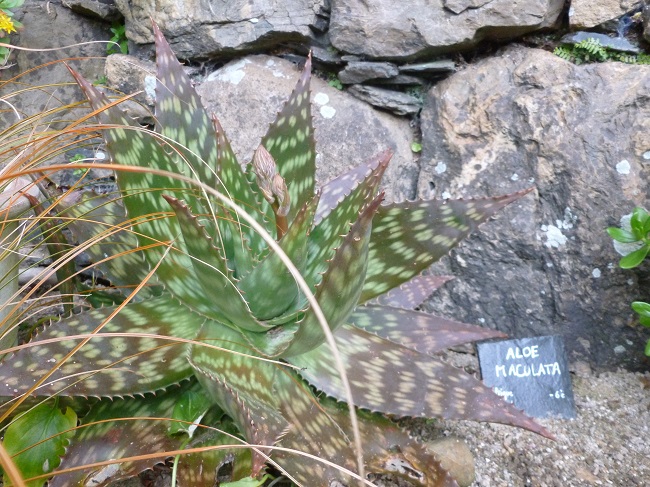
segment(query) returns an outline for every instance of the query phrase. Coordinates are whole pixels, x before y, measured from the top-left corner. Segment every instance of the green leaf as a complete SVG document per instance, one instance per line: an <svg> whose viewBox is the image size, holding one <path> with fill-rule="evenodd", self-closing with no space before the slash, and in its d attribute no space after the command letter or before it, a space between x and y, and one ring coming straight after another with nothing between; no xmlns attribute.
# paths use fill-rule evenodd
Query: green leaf
<svg viewBox="0 0 650 487"><path fill-rule="evenodd" d="M365 302L398 286L419 274L445 254L488 218L507 205L528 193L532 189L527 189L516 193L498 197L470 200L444 200L407 201L381 206L375 217L370 245L368 270L360 303Z"/></svg>
<svg viewBox="0 0 650 487"><path fill-rule="evenodd" d="M637 240L640 240L646 236L644 233L644 229L649 219L650 221L650 216L646 210L640 207L636 207L633 211L630 223L633 233L638 237Z"/></svg>
<svg viewBox="0 0 650 487"><path fill-rule="evenodd" d="M639 320L641 324L647 327L650 327L650 304L643 302L638 302L638 301L631 304L632 309L639 315Z"/></svg>
<svg viewBox="0 0 650 487"><path fill-rule="evenodd" d="M60 458L65 452L66 447L75 433L73 429L77 423L77 417L74 411L68 407L65 412L50 403L43 403L26 413L10 424L5 433L3 444L9 454L14 457L13 459L23 478L27 479L52 472L60 464ZM26 481L27 487L40 487L44 484L44 480ZM12 485L5 474L4 481L5 486Z"/></svg>
<svg viewBox="0 0 650 487"><path fill-rule="evenodd" d="M650 305L649 303L636 301L631 304L632 309L637 313L642 316L646 317L650 317Z"/></svg>
<svg viewBox="0 0 650 487"><path fill-rule="evenodd" d="M266 480L272 478L268 474L259 479L249 477L247 478L232 482L220 483L220 487L259 487L265 484Z"/></svg>
<svg viewBox="0 0 650 487"><path fill-rule="evenodd" d="M178 397L173 409L172 417L181 421L172 423L169 427L169 433L173 435L179 433L187 433L191 439L198 423L213 403L203 390L194 390L190 389Z"/></svg>
<svg viewBox="0 0 650 487"><path fill-rule="evenodd" d="M273 251L237 284L239 288L247 299L252 312L259 320L266 320L278 317L288 311L294 311L297 306L291 307L292 303L298 304L298 288L293 276L277 254ZM296 216L288 231L280 241L279 245L299 271L303 272L307 261L308 237L318 202L317 196L308 201Z"/></svg>
<svg viewBox="0 0 650 487"><path fill-rule="evenodd" d="M412 142L411 144L411 148L412 152L417 153L421 152L422 150L422 146L420 143L416 142Z"/></svg>
<svg viewBox="0 0 650 487"><path fill-rule="evenodd" d="M645 355L650 357L650 340L648 340L645 347Z"/></svg>
<svg viewBox="0 0 650 487"><path fill-rule="evenodd" d="M639 241L636 235L629 231L621 228L615 227L608 227L607 232L611 238L619 242L624 243L633 243Z"/></svg>
<svg viewBox="0 0 650 487"><path fill-rule="evenodd" d="M633 268L641 264L647 255L650 250L650 245L645 243L642 247L632 252L621 258L619 262L619 266L624 269L628 269Z"/></svg>

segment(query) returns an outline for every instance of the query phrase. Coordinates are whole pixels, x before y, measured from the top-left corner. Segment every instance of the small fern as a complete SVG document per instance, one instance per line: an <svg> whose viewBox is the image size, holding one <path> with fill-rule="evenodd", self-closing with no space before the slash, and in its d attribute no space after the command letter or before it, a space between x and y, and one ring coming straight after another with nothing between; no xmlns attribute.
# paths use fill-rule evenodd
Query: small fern
<svg viewBox="0 0 650 487"><path fill-rule="evenodd" d="M555 48L553 52L555 55L567 61L572 62L574 61L574 52L571 45L560 45Z"/></svg>
<svg viewBox="0 0 650 487"><path fill-rule="evenodd" d="M575 44L575 49L580 51L584 56L584 61L587 62L591 61L602 62L610 59L610 51L599 43L598 39L588 38Z"/></svg>
<svg viewBox="0 0 650 487"><path fill-rule="evenodd" d="M567 61L572 62L578 65L585 63L594 62L617 61L629 64L650 64L650 54L641 53L637 54L616 51L602 45L599 40L592 38L588 38L575 44L563 44L556 47L553 52L557 56Z"/></svg>

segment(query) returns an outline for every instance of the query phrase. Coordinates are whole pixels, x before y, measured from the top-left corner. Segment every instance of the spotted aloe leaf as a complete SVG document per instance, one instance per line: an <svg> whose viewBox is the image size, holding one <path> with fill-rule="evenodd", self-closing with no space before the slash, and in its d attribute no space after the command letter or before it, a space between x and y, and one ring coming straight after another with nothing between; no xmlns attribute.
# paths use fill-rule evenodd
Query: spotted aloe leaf
<svg viewBox="0 0 650 487"><path fill-rule="evenodd" d="M377 297L376 301L378 304L400 308L409 309L413 309L421 305L434 291L453 278L452 276L421 275L415 277L390 291Z"/></svg>
<svg viewBox="0 0 650 487"><path fill-rule="evenodd" d="M319 401L294 372L282 364L263 362L253 357L223 355L219 358L196 345L193 349L191 360L203 385L220 404L228 404L236 409L231 414L247 442L293 449L298 452L272 451L272 458L294 479L305 485L312 485L317 478L326 486L336 481L351 485L351 478L333 465L303 458L301 451L355 471L350 422L347 411L330 401ZM414 470L425 472L418 480L422 486L452 486L456 485L440 467L433 455L415 447L414 441L380 416L365 415L362 427L365 462L378 472L390 472L390 465L420 463ZM219 336L219 340L211 340L210 343L233 346L236 336L225 336L209 325L202 333L200 340L207 342L209 336ZM253 472L257 472L263 459L253 452L254 464ZM248 348L239 346L237 350L243 352ZM283 423L276 421L284 417Z"/></svg>
<svg viewBox="0 0 650 487"><path fill-rule="evenodd" d="M294 278L287 268L275 252L270 252L248 275L243 277L238 285L246 297L255 294L255 299L250 299L253 313L262 320L266 320L281 316L287 312L295 311L300 302L298 288ZM287 234L283 236L279 243L282 249L299 271L304 271L307 258L309 233L318 201L318 196L306 203L296 216ZM260 287L260 283L266 284Z"/></svg>
<svg viewBox="0 0 650 487"><path fill-rule="evenodd" d="M392 342L425 354L431 354L460 344L489 339L506 337L506 335L498 331L443 318L420 312L410 310L378 305L359 306L348 320L355 326Z"/></svg>
<svg viewBox="0 0 650 487"><path fill-rule="evenodd" d="M278 378L283 372L272 363L262 361L257 357L250 355L255 352L243 342L241 337L234 332L216 323L207 323L202 329L196 340L232 350L238 354L226 350L219 353L199 345L193 346L190 361L201 383L214 399L233 419L250 444L273 446L291 424L279 412L280 401L290 399L281 395L287 391L278 386ZM258 451L253 453L253 473L258 475L266 461L265 456Z"/></svg>
<svg viewBox="0 0 650 487"><path fill-rule="evenodd" d="M349 372L353 396L358 407L401 416L426 417L440 417L448 419L467 419L516 425L546 436L551 436L546 430L480 382L463 371L429 356L395 344L354 326L346 325L339 329L335 335L337 345ZM300 374L318 389L333 397L344 399L345 395L340 378L331 369L331 353L326 345L291 359L292 364L301 367Z"/></svg>
<svg viewBox="0 0 650 487"><path fill-rule="evenodd" d="M361 441L363 446L363 459L369 472L397 475L420 487L457 487L457 483L441 466L435 456L420 445L383 416L359 411ZM280 446L315 455L320 458L331 461L351 471L355 471L351 441L352 430L349 415L342 405L336 404L332 400L320 398L318 403L311 406L307 403L301 406L292 405L296 421L304 427L290 429L280 441ZM351 486L359 481L330 465L316 461L309 463L295 453L281 450L275 452L273 457L283 469L303 485L312 485L315 479L319 479L322 485L338 485L337 481ZM300 398L306 398L304 390Z"/></svg>
<svg viewBox="0 0 650 487"><path fill-rule="evenodd" d="M349 225L356 220L359 214L366 204L375 197L383 175L392 155L390 152L384 152L370 162L368 171L358 184L353 184L351 188L336 207L332 208L315 226L310 236L311 250L307 272L307 276L315 285L320 279L320 275L327 267L327 262L333 254L334 250L339 244L343 235L347 234ZM368 167L365 163L364 170Z"/></svg>
<svg viewBox="0 0 650 487"><path fill-rule="evenodd" d="M208 316L214 311L210 300L202 293L194 292L200 285L191 269L191 260L182 247L166 255L167 246L181 234L178 220L161 211L162 194L181 198L187 201L197 214L208 215L200 199L187 183L149 172L118 171L117 181L123 193L123 201L129 218L134 222L133 227L137 233L140 247L149 247L143 254L150 266L159 266L155 276L172 293L193 309ZM121 165L140 166L145 163L151 167L190 176L193 172L186 166L177 164L154 134L134 125L118 107L110 107L108 99L91 84L74 72L75 78L96 110L103 109L100 117L110 124L102 131L113 159ZM208 218L203 223L208 226L212 220ZM213 234L214 230L207 229L209 234Z"/></svg>
<svg viewBox="0 0 650 487"><path fill-rule="evenodd" d="M372 201L361 213L331 260L321 282L317 287L315 296L322 309L331 330L335 330L342 325L356 305L361 291L366 272L368 249L373 217L385 195L381 194ZM310 307L301 323L291 344L283 354L284 357L300 354L312 349L318 345L325 342L325 335L313 309Z"/></svg>
<svg viewBox="0 0 650 487"><path fill-rule="evenodd" d="M186 343L175 342L174 338L189 340L195 337L205 318L190 312L174 300L165 296L127 305L107 322L115 309L105 308L92 310L65 318L49 326L32 341L29 347L17 351L11 358L0 364L0 375L5 378L0 385L0 396L13 396L26 392L33 383L55 367L56 371L37 391L37 395L52 395L59 394L83 396L116 396L140 394L169 386L191 376L192 371L185 357ZM140 333L150 336L112 336L94 337L67 361L61 364L61 359L81 341L80 335L88 335L105 322L101 332L108 334ZM155 338L151 335L167 336L169 340Z"/></svg>
<svg viewBox="0 0 650 487"><path fill-rule="evenodd" d="M291 221L301 208L313 197L315 184L316 154L314 136L314 132L311 121L311 109L309 88L311 75L311 57L309 56L302 73L292 93L263 138L261 143L269 152L276 162L279 174L288 182L288 187L291 204L288 217Z"/></svg>
<svg viewBox="0 0 650 487"><path fill-rule="evenodd" d="M386 150L362 164L356 166L326 183L321 189L321 195L319 204L314 223L317 224L346 198L349 194L366 180L370 173L381 165L390 161L392 155L392 151Z"/></svg>
<svg viewBox="0 0 650 487"><path fill-rule="evenodd" d="M111 279L112 283L118 286L135 287L145 279L149 270L142 254L137 250L138 246L137 237L130 231L125 223L126 219L126 213L119 194L115 195L95 195L88 192L78 191L69 195L58 204L60 211L59 216L67 221L67 227L80 242L91 242L97 240L94 245L87 246L86 251L95 263L95 267ZM110 262L105 262L106 258L110 258Z"/></svg>
<svg viewBox="0 0 650 487"><path fill-rule="evenodd" d="M258 210L259 204L264 205L264 201L258 201L245 175L239 165L219 123L216 119L210 119L202 107L199 96L193 88L191 81L178 62L158 27L154 25L154 38L156 45L157 59L156 112L157 130L169 141L173 141L175 149L179 151L178 164L188 164L195 178L220 191L246 210L261 224L265 223L263 207L262 211ZM258 234L244 224L233 231L229 216L238 219L218 203L206 203L212 212L220 213L225 216L216 220L216 234L210 234L214 238L219 240L225 254L230 260L234 271L240 273L249 269L251 249L261 250L261 240ZM246 248L246 252L238 252L242 246Z"/></svg>
<svg viewBox="0 0 650 487"><path fill-rule="evenodd" d="M380 208L374 222L370 248L368 272L360 302L365 302L394 288L420 273L458 244L463 239L483 222L510 203L531 191L527 190L500 197L470 200L431 200L411 202L392 203Z"/></svg>
<svg viewBox="0 0 650 487"><path fill-rule="evenodd" d="M180 225L185 247L192 260L194 275L206 295L216 294L213 299L217 300L217 306L212 305L207 315L224 323L232 324L245 330L256 331L263 331L268 328L255 319L246 301L236 286L224 255L212 244L212 239L206 234L205 229L191 212L185 203L163 194L163 197L173 209Z"/></svg>

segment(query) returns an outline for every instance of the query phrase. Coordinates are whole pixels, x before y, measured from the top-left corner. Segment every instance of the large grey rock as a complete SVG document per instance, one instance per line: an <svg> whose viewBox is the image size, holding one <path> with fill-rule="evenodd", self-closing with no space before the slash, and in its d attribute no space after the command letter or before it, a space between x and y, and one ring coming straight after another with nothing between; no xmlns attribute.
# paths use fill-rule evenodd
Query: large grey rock
<svg viewBox="0 0 650 487"><path fill-rule="evenodd" d="M31 50L15 50L10 59L11 68L2 71L2 79L7 80L21 73L26 73L17 79L20 84L8 83L0 86L0 96L5 96L22 115L33 114L46 108L53 108L58 105L66 105L84 98L77 86L70 84L73 80L63 61L91 81L98 79L102 75L104 62L102 57L106 55L106 41L111 37L108 24L81 16L62 6L60 2L46 2L39 0L27 0L24 5L15 11L17 20L21 21L25 28L11 37L11 41L18 46L29 48ZM0 128L17 121L15 117L3 114L0 118ZM42 65L43 66L30 72L27 71ZM31 86L35 89L26 89Z"/></svg>
<svg viewBox="0 0 650 487"><path fill-rule="evenodd" d="M647 330L632 326L636 319L629 302L650 297L647 264L636 270L620 270L617 265L619 257L605 231L636 205L647 205L650 150L650 67L612 63L576 66L542 50L515 47L460 71L430 90L422 114L423 148L418 189L421 196L456 197L503 194L534 185L535 191L509 207L440 264L437 273L453 273L457 277L434 296L429 306L448 316L502 330L516 337L555 334L564 335L571 360L588 360L596 367L623 365L634 368L641 365Z"/></svg>
<svg viewBox="0 0 650 487"><path fill-rule="evenodd" d="M116 21L120 19L121 15L115 4L115 0L63 0L63 5L82 15L88 16L108 21Z"/></svg>
<svg viewBox="0 0 650 487"><path fill-rule="evenodd" d="M564 0L527 0L514 3L508 0L417 0L396 3L392 0L374 0L365 2L357 0L332 0L330 35L333 45L342 51L372 58L402 60L422 57L426 55L454 51L475 46L483 39L500 38L510 38L555 24L564 5Z"/></svg>
<svg viewBox="0 0 650 487"><path fill-rule="evenodd" d="M312 112L316 134L318 175L319 182L324 182L387 148L392 149L395 154L384 178L388 198L401 199L414 197L418 168L410 149L412 134L408 121L375 110L367 104L343 92L331 87L324 81L314 77L311 84ZM240 162L249 162L261 138L295 85L299 72L293 64L278 58L260 55L245 58L227 65L210 75L197 89L209 111L215 113L224 127Z"/></svg>
<svg viewBox="0 0 650 487"><path fill-rule="evenodd" d="M569 22L571 27L580 29L591 28L613 19L615 19L634 9L639 8L642 4L644 0L572 0L569 12Z"/></svg>
<svg viewBox="0 0 650 487"><path fill-rule="evenodd" d="M140 44L153 43L151 19L157 22L178 57L185 59L230 56L236 53L267 49L288 41L304 41L312 36L311 26L321 29L325 0L243 0L208 2L204 0L159 0L155 2L148 0L115 0L126 21L126 34L130 41Z"/></svg>
<svg viewBox="0 0 650 487"><path fill-rule="evenodd" d="M351 84L362 83L369 80L390 78L399 75L399 70L393 63L379 62L372 62L354 61L347 64L345 68L339 72L338 77L342 84Z"/></svg>
<svg viewBox="0 0 650 487"><path fill-rule="evenodd" d="M422 103L421 99L409 94L397 91L373 86L357 85L353 85L347 91L356 97L378 108L390 111L398 115L415 115L422 107Z"/></svg>

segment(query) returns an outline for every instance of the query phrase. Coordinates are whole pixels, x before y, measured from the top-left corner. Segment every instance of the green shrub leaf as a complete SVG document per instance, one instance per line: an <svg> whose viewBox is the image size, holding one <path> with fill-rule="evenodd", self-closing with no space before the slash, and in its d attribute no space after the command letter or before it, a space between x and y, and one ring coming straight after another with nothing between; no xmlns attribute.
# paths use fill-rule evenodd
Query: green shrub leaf
<svg viewBox="0 0 650 487"><path fill-rule="evenodd" d="M630 222L633 233L638 237L637 240L641 240L645 236L644 229L646 225L650 219L650 216L646 210L640 207L636 207L633 211L632 216Z"/></svg>
<svg viewBox="0 0 650 487"><path fill-rule="evenodd" d="M70 438L74 436L74 430L69 431L77 425L77 414L69 407L64 412L50 403L43 403L20 417L7 428L4 439L4 446L10 455L16 455L13 459L23 478L27 479L49 473L60 464L60 457L64 454ZM27 487L40 487L44 484L44 480L26 481ZM5 474L4 481L4 486L11 486L10 482Z"/></svg>
<svg viewBox="0 0 650 487"><path fill-rule="evenodd" d="M621 228L615 227L608 227L607 232L611 238L619 242L624 243L631 243L638 242L639 240L636 235L629 231Z"/></svg>
<svg viewBox="0 0 650 487"><path fill-rule="evenodd" d="M199 390L189 389L183 394L179 396L172 412L172 417L181 421L173 422L170 426L169 434L186 433L192 437L198 423L213 403L203 390Z"/></svg>
<svg viewBox="0 0 650 487"><path fill-rule="evenodd" d="M633 268L641 264L641 263L645 258L650 250L650 245L646 244L637 250L632 252L621 259L620 259L619 263L620 267L624 269L628 269Z"/></svg>

